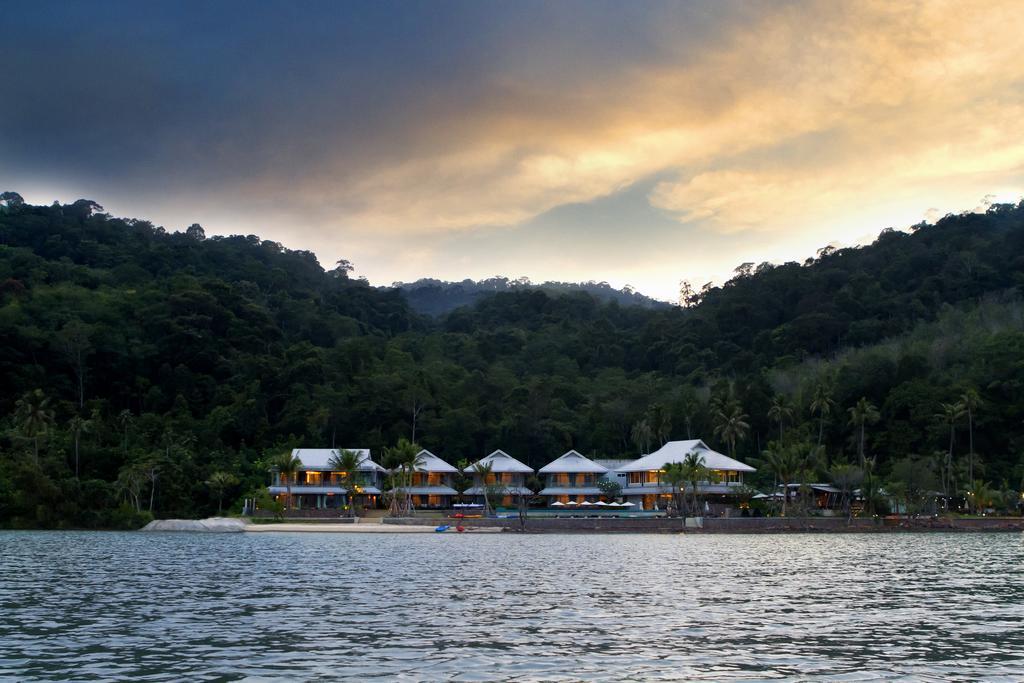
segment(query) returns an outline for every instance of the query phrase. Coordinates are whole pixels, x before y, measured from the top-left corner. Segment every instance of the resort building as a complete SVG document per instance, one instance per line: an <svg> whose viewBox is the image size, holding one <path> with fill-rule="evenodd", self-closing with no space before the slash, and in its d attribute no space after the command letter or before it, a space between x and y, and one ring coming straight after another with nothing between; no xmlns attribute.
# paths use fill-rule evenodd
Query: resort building
<svg viewBox="0 0 1024 683"><path fill-rule="evenodd" d="M656 451L631 462L617 469L617 473L628 475L621 494L629 501L636 503L639 509L645 510L664 509L671 498L672 488L662 482L662 474L666 465L670 463L682 463L690 452L694 452L702 456L703 464L713 473L711 480L698 483L698 491L707 501L730 502L736 489L743 485L743 474L757 471L753 467L710 449L702 440L670 441Z"/></svg>
<svg viewBox="0 0 1024 683"><path fill-rule="evenodd" d="M587 501L595 501L602 495L598 483L608 472L607 468L591 460L574 450L570 450L538 471L543 478L545 487L537 494L545 498L548 505L557 502L564 504L571 502L580 503Z"/></svg>
<svg viewBox="0 0 1024 683"><path fill-rule="evenodd" d="M435 455L429 451L424 449L417 455L420 462L413 474L413 480L409 492L412 497L413 505L418 508L447 508L451 506L453 498L459 494L453 487L454 474L458 473L458 469Z"/></svg>
<svg viewBox="0 0 1024 683"><path fill-rule="evenodd" d="M525 478L534 473L534 470L501 450L497 450L467 467L462 471L473 476L473 486L463 493L473 498L475 502L483 502L485 486L490 488L488 495L493 492L497 498L491 498L491 504L509 507L515 504L515 497L522 495L532 495L531 491L525 487ZM490 472L485 476L478 471L479 466L490 466Z"/></svg>
<svg viewBox="0 0 1024 683"><path fill-rule="evenodd" d="M293 449L292 455L300 460L302 464L290 478L279 471L272 470L272 482L269 493L294 510L341 510L351 498L367 507L376 507L381 491L381 476L385 469L370 459L370 449L347 449L359 455L359 464L355 479L356 485L352 495L343 485L347 478L346 473L335 470L329 464L333 458L340 456L343 449ZM290 501L286 499L290 491Z"/></svg>

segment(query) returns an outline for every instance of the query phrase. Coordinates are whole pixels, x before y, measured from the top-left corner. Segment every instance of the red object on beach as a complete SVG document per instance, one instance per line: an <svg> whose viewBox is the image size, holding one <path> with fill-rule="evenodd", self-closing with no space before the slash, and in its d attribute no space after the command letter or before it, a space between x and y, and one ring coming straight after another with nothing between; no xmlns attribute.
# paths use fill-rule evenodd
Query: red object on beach
<svg viewBox="0 0 1024 683"><path fill-rule="evenodd" d="M456 526L456 531L460 533L465 532L465 527L461 526L463 525L460 525Z"/></svg>
<svg viewBox="0 0 1024 683"><path fill-rule="evenodd" d="M461 519L464 518L464 514L460 512L452 516L457 519Z"/></svg>

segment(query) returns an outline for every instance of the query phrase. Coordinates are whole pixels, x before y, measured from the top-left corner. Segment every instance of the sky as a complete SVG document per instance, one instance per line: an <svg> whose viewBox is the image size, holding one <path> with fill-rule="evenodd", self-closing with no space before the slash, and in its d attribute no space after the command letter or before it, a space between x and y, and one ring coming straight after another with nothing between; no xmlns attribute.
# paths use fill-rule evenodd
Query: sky
<svg viewBox="0 0 1024 683"><path fill-rule="evenodd" d="M1024 196L1024 16L1019 1L899 2L808 0L673 2L533 1L200 2L64 2L0 0L6 31L0 46L0 190L17 190L32 204L92 198L114 215L145 218L176 231L198 221L209 234L253 234L315 253L326 268L343 257L372 282L526 276L535 281L604 281L675 301L680 281L721 283L739 263L802 261L824 246L866 244L886 227L898 228Z"/></svg>

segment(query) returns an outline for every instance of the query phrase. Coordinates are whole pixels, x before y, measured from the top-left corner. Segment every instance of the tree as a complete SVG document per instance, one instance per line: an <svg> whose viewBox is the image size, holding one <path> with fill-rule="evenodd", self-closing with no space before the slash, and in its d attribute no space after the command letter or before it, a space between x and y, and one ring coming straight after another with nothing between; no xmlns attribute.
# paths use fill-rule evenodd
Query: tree
<svg viewBox="0 0 1024 683"><path fill-rule="evenodd" d="M692 420L697 411L697 405L695 401L688 398L682 403L681 410L682 410L687 433L687 440L692 439Z"/></svg>
<svg viewBox="0 0 1024 683"><path fill-rule="evenodd" d="M386 449L384 459L384 465L391 473L393 484L390 494L390 514L395 517L411 516L414 511L410 490L415 472L421 467L423 462L422 451L417 445L404 438L400 438L394 447Z"/></svg>
<svg viewBox="0 0 1024 683"><path fill-rule="evenodd" d="M141 501L141 496L143 487L146 477L145 473L138 463L131 463L123 466L119 471L117 480L115 483L115 488L124 499L130 503L136 512L142 512Z"/></svg>
<svg viewBox="0 0 1024 683"><path fill-rule="evenodd" d="M473 473L480 477L480 491L483 495L483 516L488 518L493 511L490 507L490 493L493 493L490 489L490 482L488 481L494 470L494 465L490 463L479 462L473 465Z"/></svg>
<svg viewBox="0 0 1024 683"><path fill-rule="evenodd" d="M786 403L784 396L777 395L773 397L768 413L768 419L778 422L779 430L779 444L784 443L784 421L792 416L792 410Z"/></svg>
<svg viewBox="0 0 1024 683"><path fill-rule="evenodd" d="M880 419L880 415L877 409L866 397L861 397L854 407L847 409L850 416L849 424L857 429L859 434L858 443L858 457L861 468L865 467L865 447L866 425L875 423Z"/></svg>
<svg viewBox="0 0 1024 683"><path fill-rule="evenodd" d="M600 479L597 483L598 488L601 492L602 496L610 502L615 500L621 495L622 487L619 482L611 479Z"/></svg>
<svg viewBox="0 0 1024 683"><path fill-rule="evenodd" d="M302 467L303 464L300 458L287 451L280 454L273 458L271 464L271 469L279 474L285 485L286 489L286 508L290 507L291 503L291 487L295 477Z"/></svg>
<svg viewBox="0 0 1024 683"><path fill-rule="evenodd" d="M134 417L130 410L125 409L120 412L116 418L122 429L123 441L122 439L123 455L127 459L128 451L128 443L129 429L134 421Z"/></svg>
<svg viewBox="0 0 1024 683"><path fill-rule="evenodd" d="M55 421L55 415L54 410L50 408L50 400L40 388L23 395L16 403L15 418L19 428L23 435L32 440L33 446L34 461L38 466L40 440L48 434Z"/></svg>
<svg viewBox="0 0 1024 683"><path fill-rule="evenodd" d="M206 482L206 484L218 501L218 514L222 513L222 500L226 491L238 483L238 478L230 473L222 471L217 471L210 475Z"/></svg>
<svg viewBox="0 0 1024 683"><path fill-rule="evenodd" d="M352 517L356 516L355 497L359 493L360 487L358 477L358 472L360 461L360 454L354 451L345 449L331 456L327 464L332 470L340 472L340 484L346 491L346 511L348 516Z"/></svg>
<svg viewBox="0 0 1024 683"><path fill-rule="evenodd" d="M675 515L680 516L685 516L685 489L688 479L688 474L683 464L679 462L671 462L665 464L662 470L661 476L661 480L670 487Z"/></svg>
<svg viewBox="0 0 1024 683"><path fill-rule="evenodd" d="M996 494L990 483L982 480L974 480L966 493L968 508L973 514L983 514L988 507L995 501Z"/></svg>
<svg viewBox="0 0 1024 683"><path fill-rule="evenodd" d="M790 496L790 484L795 483L806 464L806 457L799 444L786 447L778 444L775 448L764 451L763 460L765 469L776 477L783 487L783 504L781 515L785 517Z"/></svg>
<svg viewBox="0 0 1024 683"><path fill-rule="evenodd" d="M90 432L93 426L93 421L76 415L68 421L68 429L72 436L74 449L75 461L75 478L79 478L79 450L81 434Z"/></svg>
<svg viewBox="0 0 1024 683"><path fill-rule="evenodd" d="M651 443L654 437L653 431L649 423L646 419L641 419L632 426L630 434L632 440L641 455L646 454L650 452Z"/></svg>
<svg viewBox="0 0 1024 683"><path fill-rule="evenodd" d="M966 414L968 419L969 435L969 446L968 477L969 481L974 481L974 462L975 458L974 451L973 433L974 417L979 407L983 406L983 402L978 393L974 388L970 388L962 393L959 402Z"/></svg>
<svg viewBox="0 0 1024 683"><path fill-rule="evenodd" d="M660 403L652 406L649 411L649 417L646 423L650 425L651 434L656 441L660 446L665 444L670 437L671 429L671 413Z"/></svg>
<svg viewBox="0 0 1024 683"><path fill-rule="evenodd" d="M892 493L903 499L905 506L905 512L909 516L918 512L923 508L925 500L931 496L936 483L936 477L931 463L928 459L917 456L908 456L892 462L887 488Z"/></svg>
<svg viewBox="0 0 1024 683"><path fill-rule="evenodd" d="M836 463L829 469L829 476L832 482L840 491L842 498L842 507L847 516L848 520L852 519L852 512L851 499L853 490L863 481L864 475L863 470L847 463Z"/></svg>
<svg viewBox="0 0 1024 683"><path fill-rule="evenodd" d="M205 231L199 223L192 223L185 231L185 235L189 238L200 242L206 238Z"/></svg>
<svg viewBox="0 0 1024 683"><path fill-rule="evenodd" d="M959 420L964 414L964 407L959 403L941 403L939 412L934 415L935 419L949 426L949 439L943 472L942 482L944 495L948 497L953 487L953 452L956 426Z"/></svg>
<svg viewBox="0 0 1024 683"><path fill-rule="evenodd" d="M24 199L19 193L11 191L5 191L0 194L0 208L4 208L9 210L18 208L24 205Z"/></svg>
<svg viewBox="0 0 1024 683"><path fill-rule="evenodd" d="M706 466L704 456L696 451L692 451L685 456L682 464L686 480L690 485L690 489L692 500L692 507L695 515L699 515L700 510L698 498L699 486L700 482L710 482L715 479L713 471Z"/></svg>
<svg viewBox="0 0 1024 683"><path fill-rule="evenodd" d="M745 438L750 428L747 414L743 412L739 405L734 403L728 403L715 412L715 418L714 434L727 443L730 457L735 457L736 442Z"/></svg>
<svg viewBox="0 0 1024 683"><path fill-rule="evenodd" d="M824 427L825 423L835 406L835 402L832 398L832 387L827 383L823 381L816 384L813 391L810 406L812 414L816 413L818 416L818 430L817 445L822 446Z"/></svg>

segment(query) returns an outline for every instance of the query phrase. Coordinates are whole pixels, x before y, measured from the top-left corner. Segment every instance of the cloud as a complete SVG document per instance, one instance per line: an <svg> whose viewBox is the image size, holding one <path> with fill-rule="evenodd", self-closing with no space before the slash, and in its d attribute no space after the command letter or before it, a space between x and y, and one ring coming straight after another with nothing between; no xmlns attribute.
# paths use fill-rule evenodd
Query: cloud
<svg viewBox="0 0 1024 683"><path fill-rule="evenodd" d="M108 3L96 8L13 4L19 30L0 47L0 61L10 65L0 114L0 183L94 196L106 205L180 226L199 220L211 232L257 232L299 248L313 248L326 263L344 255L377 281L499 272L563 279L634 280L641 275L667 299L679 278L726 276L737 262L802 258L833 239L848 244L883 227L973 207L987 193L1011 196L1024 190L1024 146L1018 131L1024 107L1024 20L1016 2L911 2L796 0L787 2L587 3L309 5L300 13L287 3L267 3L256 13L225 2L184 13L175 3Z"/></svg>

